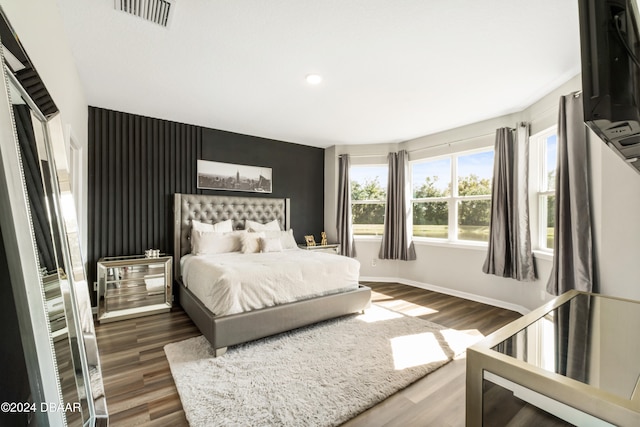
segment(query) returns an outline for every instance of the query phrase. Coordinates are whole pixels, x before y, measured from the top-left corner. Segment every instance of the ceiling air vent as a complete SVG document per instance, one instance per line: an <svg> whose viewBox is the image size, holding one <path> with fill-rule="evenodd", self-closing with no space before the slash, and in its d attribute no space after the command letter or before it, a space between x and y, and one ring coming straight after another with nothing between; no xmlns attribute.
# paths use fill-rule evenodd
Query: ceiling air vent
<svg viewBox="0 0 640 427"><path fill-rule="evenodd" d="M175 0L114 0L115 9L126 13L131 14L146 20L160 25L166 27L169 25L171 16L172 16Z"/></svg>

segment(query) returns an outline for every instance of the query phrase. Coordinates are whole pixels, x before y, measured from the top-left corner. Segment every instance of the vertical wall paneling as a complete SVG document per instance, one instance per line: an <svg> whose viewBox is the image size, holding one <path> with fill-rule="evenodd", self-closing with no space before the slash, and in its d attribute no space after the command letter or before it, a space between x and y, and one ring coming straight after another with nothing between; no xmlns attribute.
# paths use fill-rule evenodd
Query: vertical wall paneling
<svg viewBox="0 0 640 427"><path fill-rule="evenodd" d="M166 253L172 253L170 226L172 220L171 196L174 192L196 193L196 177L188 157L200 152L202 129L198 127L97 108L89 107L89 173L88 210L89 214L87 268L91 280L95 281L96 262L100 257L142 254L145 249L154 248Z"/></svg>

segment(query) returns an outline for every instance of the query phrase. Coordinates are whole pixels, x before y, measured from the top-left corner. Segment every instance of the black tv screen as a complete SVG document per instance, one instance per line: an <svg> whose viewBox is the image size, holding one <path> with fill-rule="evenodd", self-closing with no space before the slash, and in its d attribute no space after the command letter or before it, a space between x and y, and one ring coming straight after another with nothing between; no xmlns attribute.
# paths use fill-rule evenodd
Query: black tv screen
<svg viewBox="0 0 640 427"><path fill-rule="evenodd" d="M584 107L584 118L587 125L630 164L640 172L640 52L638 24L639 18L636 0L579 0L582 76Z"/></svg>

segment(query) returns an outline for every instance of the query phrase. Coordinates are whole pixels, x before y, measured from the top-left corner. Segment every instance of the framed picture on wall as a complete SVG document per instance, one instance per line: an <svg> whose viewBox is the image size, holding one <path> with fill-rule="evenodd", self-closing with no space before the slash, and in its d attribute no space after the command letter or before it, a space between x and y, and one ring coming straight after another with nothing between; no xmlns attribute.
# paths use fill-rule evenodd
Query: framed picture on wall
<svg viewBox="0 0 640 427"><path fill-rule="evenodd" d="M201 189L224 190L253 192L272 193L272 169L267 167L251 166L209 161L201 160L197 160L197 188Z"/></svg>

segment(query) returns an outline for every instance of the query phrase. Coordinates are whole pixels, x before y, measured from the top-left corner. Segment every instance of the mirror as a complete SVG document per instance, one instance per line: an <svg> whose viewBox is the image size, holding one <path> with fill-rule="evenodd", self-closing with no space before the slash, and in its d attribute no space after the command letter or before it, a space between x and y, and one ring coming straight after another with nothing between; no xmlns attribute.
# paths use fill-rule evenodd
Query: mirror
<svg viewBox="0 0 640 427"><path fill-rule="evenodd" d="M71 345L78 339L73 315L66 270L61 260L62 252L57 224L49 219L54 218L50 209L53 201L52 179L43 145L47 122L42 122L27 104L14 83L9 81L10 104L12 108L25 182L25 188L29 203L28 209L31 217L44 293L44 301L50 324L51 335L61 389L64 402L76 402L80 404L79 411L70 411L67 417L70 425L76 424L76 419L88 413L87 403L83 393L78 393L85 387L81 371L76 371L75 366L81 367L82 363L78 345Z"/></svg>
<svg viewBox="0 0 640 427"><path fill-rule="evenodd" d="M0 113L3 130L12 129L12 135L3 131L0 152L2 167L0 189L7 202L0 217L6 254L14 259L9 261L10 273L35 411L34 416L38 425L63 425L78 426L107 425L108 419L88 285L80 250L77 221L67 166L66 151L59 112L5 16L1 8L0 33L4 81ZM5 236L5 229L13 232Z"/></svg>

